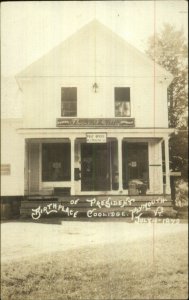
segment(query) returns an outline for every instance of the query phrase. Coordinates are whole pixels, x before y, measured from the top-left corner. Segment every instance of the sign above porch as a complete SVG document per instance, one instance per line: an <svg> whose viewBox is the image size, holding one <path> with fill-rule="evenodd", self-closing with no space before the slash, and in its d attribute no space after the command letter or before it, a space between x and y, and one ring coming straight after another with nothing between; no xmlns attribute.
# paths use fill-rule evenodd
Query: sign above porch
<svg viewBox="0 0 189 300"><path fill-rule="evenodd" d="M56 127L67 128L128 128L135 127L135 119L133 118L57 118L56 121Z"/></svg>
<svg viewBox="0 0 189 300"><path fill-rule="evenodd" d="M86 133L86 142L89 143L106 143L107 141L107 137L106 133Z"/></svg>

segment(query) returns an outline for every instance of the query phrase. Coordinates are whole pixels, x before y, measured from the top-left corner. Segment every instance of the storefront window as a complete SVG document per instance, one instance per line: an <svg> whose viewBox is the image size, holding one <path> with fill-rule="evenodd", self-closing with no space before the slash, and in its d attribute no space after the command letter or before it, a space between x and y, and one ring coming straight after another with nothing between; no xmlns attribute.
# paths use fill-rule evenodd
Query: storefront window
<svg viewBox="0 0 189 300"><path fill-rule="evenodd" d="M130 88L128 87L116 87L115 90L115 116L118 117L130 117L131 113L130 102Z"/></svg>
<svg viewBox="0 0 189 300"><path fill-rule="evenodd" d="M71 171L70 150L70 143L54 143L50 144L42 144L42 181L69 181L71 178Z"/></svg>

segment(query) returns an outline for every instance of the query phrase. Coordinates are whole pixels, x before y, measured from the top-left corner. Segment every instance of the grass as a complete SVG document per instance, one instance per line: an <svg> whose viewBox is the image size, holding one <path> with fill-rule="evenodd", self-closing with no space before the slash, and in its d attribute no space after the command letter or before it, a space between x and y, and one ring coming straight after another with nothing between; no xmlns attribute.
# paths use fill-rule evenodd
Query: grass
<svg viewBox="0 0 189 300"><path fill-rule="evenodd" d="M179 299L187 299L187 238L186 234L174 234L155 239L155 244L150 240L139 241L129 244L119 244L82 248L75 250L47 255L34 256L29 259L24 259L8 263L2 265L2 300L49 300L106 299Z"/></svg>

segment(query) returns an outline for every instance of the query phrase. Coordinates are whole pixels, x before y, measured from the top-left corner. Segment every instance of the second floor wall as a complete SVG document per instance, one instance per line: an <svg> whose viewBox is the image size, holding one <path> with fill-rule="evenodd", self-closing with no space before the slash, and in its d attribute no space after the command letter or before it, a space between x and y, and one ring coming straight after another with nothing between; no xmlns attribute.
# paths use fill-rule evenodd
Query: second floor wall
<svg viewBox="0 0 189 300"><path fill-rule="evenodd" d="M93 118L113 118L126 117L135 118L135 127L168 127L167 90L168 85L171 81L171 75L121 38L99 22L94 21L87 25L65 41L28 67L17 76L17 80L21 88L24 107L23 111L24 119L24 127L48 128L52 128L56 127L56 119L62 117ZM65 108L69 111L64 112ZM68 92L72 93L71 97Z"/></svg>
<svg viewBox="0 0 189 300"><path fill-rule="evenodd" d="M111 118L128 117L135 118L135 127L168 127L167 89L167 84L161 80L150 78L146 78L94 77L84 77L60 78L41 77L37 78L30 78L23 80L22 90L24 127L33 128L52 128L56 127L56 119L61 117L94 118ZM70 93L72 96L68 96Z"/></svg>

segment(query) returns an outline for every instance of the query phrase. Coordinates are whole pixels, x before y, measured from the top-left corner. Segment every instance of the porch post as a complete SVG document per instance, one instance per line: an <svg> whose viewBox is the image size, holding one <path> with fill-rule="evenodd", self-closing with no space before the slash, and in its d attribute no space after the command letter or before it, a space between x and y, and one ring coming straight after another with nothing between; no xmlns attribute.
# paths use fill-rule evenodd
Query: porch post
<svg viewBox="0 0 189 300"><path fill-rule="evenodd" d="M164 138L165 152L165 164L166 180L166 194L170 194L170 177L169 162L169 141L168 137L166 137Z"/></svg>
<svg viewBox="0 0 189 300"><path fill-rule="evenodd" d="M119 180L119 191L123 191L123 180L122 176L123 178L122 173L122 137L118 137L118 164Z"/></svg>
<svg viewBox="0 0 189 300"><path fill-rule="evenodd" d="M30 173L29 166L29 149L30 151L29 147L30 145L26 140L25 138L25 149L24 166L24 195L26 195L30 194L30 175L29 171Z"/></svg>
<svg viewBox="0 0 189 300"><path fill-rule="evenodd" d="M71 195L75 195L75 189L74 174L74 169L75 165L74 167L75 150L74 148L75 144L75 138L71 137L73 138L70 138L71 144Z"/></svg>

